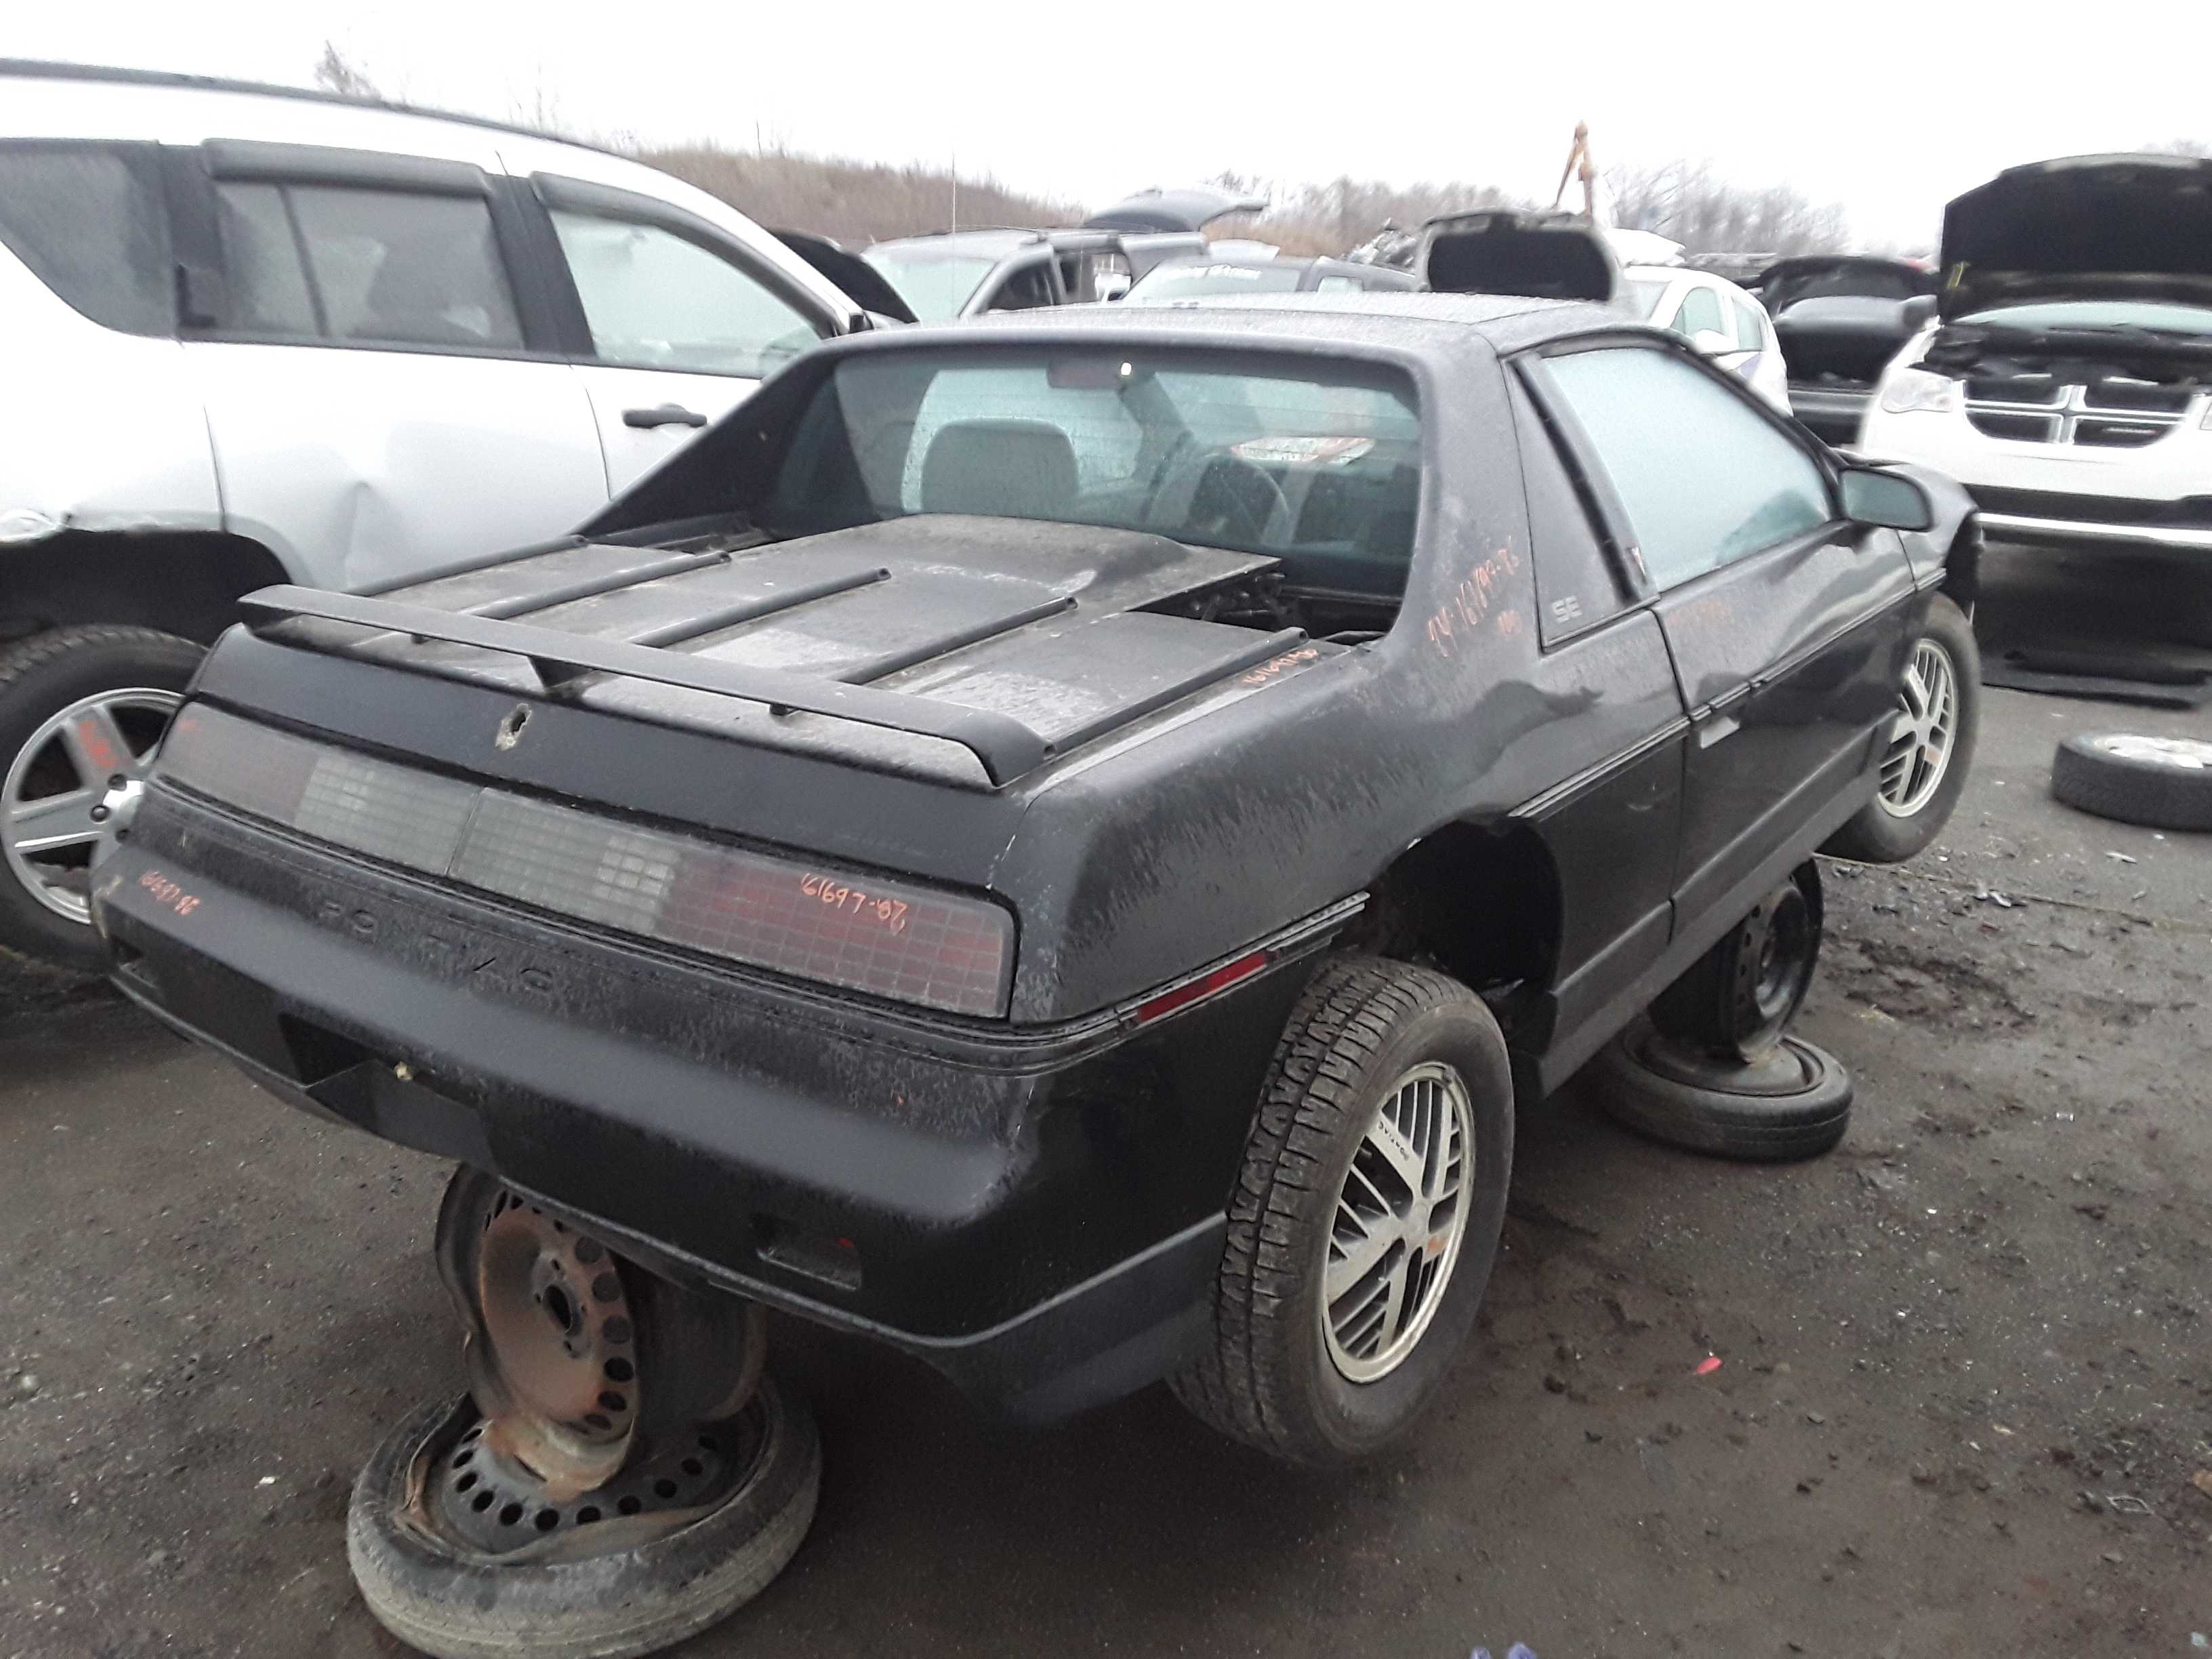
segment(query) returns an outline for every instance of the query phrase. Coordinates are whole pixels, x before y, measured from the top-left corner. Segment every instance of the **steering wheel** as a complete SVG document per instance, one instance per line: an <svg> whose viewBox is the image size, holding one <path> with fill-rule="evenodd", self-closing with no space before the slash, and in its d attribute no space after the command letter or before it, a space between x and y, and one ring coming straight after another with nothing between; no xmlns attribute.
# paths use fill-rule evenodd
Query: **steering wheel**
<svg viewBox="0 0 2212 1659"><path fill-rule="evenodd" d="M1155 495L1169 512L1180 514L1160 528L1179 529L1183 538L1206 540L1224 535L1239 543L1264 547L1287 541L1297 515L1280 483L1263 467L1232 454L1217 453L1188 457L1178 465Z"/></svg>

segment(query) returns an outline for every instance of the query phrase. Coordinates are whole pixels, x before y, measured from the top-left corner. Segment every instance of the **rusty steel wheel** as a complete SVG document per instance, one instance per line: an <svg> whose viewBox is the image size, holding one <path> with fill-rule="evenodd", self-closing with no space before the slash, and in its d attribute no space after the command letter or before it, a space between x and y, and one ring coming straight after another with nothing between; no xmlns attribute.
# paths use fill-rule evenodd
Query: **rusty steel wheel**
<svg viewBox="0 0 2212 1659"><path fill-rule="evenodd" d="M449 1186L437 1221L438 1267L463 1322L470 1397L421 1410L388 1437L356 1484L349 1517L349 1560L374 1616L412 1646L447 1659L529 1654L534 1659L606 1659L653 1651L721 1618L767 1585L796 1550L811 1520L819 1480L820 1445L804 1402L763 1376L765 1316L757 1304L681 1287L621 1257L578 1224L485 1175L462 1169Z"/></svg>
<svg viewBox="0 0 2212 1659"><path fill-rule="evenodd" d="M437 1243L438 1264L464 1326L465 1359L488 1451L535 1476L547 1502L559 1503L605 1485L621 1472L742 1408L758 1382L765 1345L765 1310L733 1297L685 1290L617 1256L597 1239L480 1171L458 1171L440 1209Z"/></svg>

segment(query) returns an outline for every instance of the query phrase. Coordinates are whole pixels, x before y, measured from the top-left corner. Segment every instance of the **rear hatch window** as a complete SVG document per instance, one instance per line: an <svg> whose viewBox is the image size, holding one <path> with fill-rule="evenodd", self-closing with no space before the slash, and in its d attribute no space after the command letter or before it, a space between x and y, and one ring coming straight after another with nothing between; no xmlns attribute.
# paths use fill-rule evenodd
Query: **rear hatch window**
<svg viewBox="0 0 2212 1659"><path fill-rule="evenodd" d="M874 353L841 362L800 422L764 516L778 535L804 534L931 513L1033 519L1152 532L1185 543L1280 556L1290 580L1312 580L1324 567L1372 567L1379 579L1401 588L1412 548L1420 472L1420 423L1412 383L1401 372L1371 363L1207 351L1133 348L1059 351L1001 349Z"/></svg>

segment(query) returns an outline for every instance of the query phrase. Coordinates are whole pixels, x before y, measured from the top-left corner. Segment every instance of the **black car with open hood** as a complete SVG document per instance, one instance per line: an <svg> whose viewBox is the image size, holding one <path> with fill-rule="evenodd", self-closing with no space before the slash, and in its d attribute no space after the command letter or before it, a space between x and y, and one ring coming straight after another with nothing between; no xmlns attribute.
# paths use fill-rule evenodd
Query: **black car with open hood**
<svg viewBox="0 0 2212 1659"><path fill-rule="evenodd" d="M1872 389L1891 359L1905 346L1935 312L1936 274L1907 260L1867 255L1818 254L1796 256L1771 263L1751 286L1771 317L1785 361L1792 411L1805 425L1833 444L1850 445L1856 439Z"/></svg>
<svg viewBox="0 0 2212 1659"><path fill-rule="evenodd" d="M1048 1419L1167 1376L1208 1421L1289 1459L1327 1462L1383 1444L1437 1392L1480 1300L1504 1214L1515 1102L1545 1097L1835 836L1881 812L1923 841L1947 816L1966 764L1900 817L1876 797L1924 745L1897 736L1904 666L1972 534L1964 499L1939 479L1848 467L1674 338L1596 306L1413 294L1312 295L1231 307L1088 307L863 335L805 355L576 535L368 596L266 589L210 654L94 899L126 994L302 1108L471 1167L631 1261L899 1347L1017 1414Z"/></svg>

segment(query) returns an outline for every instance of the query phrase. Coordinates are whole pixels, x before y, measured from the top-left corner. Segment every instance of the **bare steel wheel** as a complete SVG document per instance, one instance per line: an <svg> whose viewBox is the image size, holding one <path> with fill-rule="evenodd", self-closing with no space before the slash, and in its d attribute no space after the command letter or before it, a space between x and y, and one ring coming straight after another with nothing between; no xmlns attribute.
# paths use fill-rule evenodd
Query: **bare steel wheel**
<svg viewBox="0 0 2212 1659"><path fill-rule="evenodd" d="M1322 1318L1328 1355L1344 1377L1355 1382L1372 1382L1395 1369L1421 1340L1449 1281L1465 1232L1467 1207L1462 1200L1474 1146L1468 1087L1453 1066L1430 1060L1404 1073L1379 1105L1344 1176L1328 1243Z"/></svg>
<svg viewBox="0 0 2212 1659"><path fill-rule="evenodd" d="M761 1375L766 1339L765 1312L758 1304L710 1291L686 1289L617 1255L600 1241L541 1204L465 1167L456 1173L440 1209L437 1263L464 1328L464 1358L489 1449L533 1477L549 1501L559 1503L596 1487L742 1409Z"/></svg>
<svg viewBox="0 0 2212 1659"><path fill-rule="evenodd" d="M657 1650L716 1621L763 1589L798 1549L813 1516L820 1472L820 1443L804 1401L762 1373L766 1322L758 1304L676 1284L617 1255L574 1219L483 1173L463 1168L449 1184L438 1218L436 1261L464 1325L470 1396L427 1407L393 1430L356 1481L348 1519L349 1563L371 1612L408 1644L443 1659L622 1659Z"/></svg>
<svg viewBox="0 0 2212 1659"><path fill-rule="evenodd" d="M1876 799L1892 816L1910 818L1922 811L1941 787L1951 762L1959 714L1958 669L1941 641L1929 635L1917 641L1901 685L1899 712L1891 724Z"/></svg>
<svg viewBox="0 0 2212 1659"><path fill-rule="evenodd" d="M621 1272L605 1247L513 1194L495 1197L477 1253L475 1291L486 1340L467 1347L472 1392L487 1413L486 1449L533 1472L549 1496L562 1499L604 1484L623 1465L635 1436L640 1383L636 1355L636 1320Z"/></svg>

